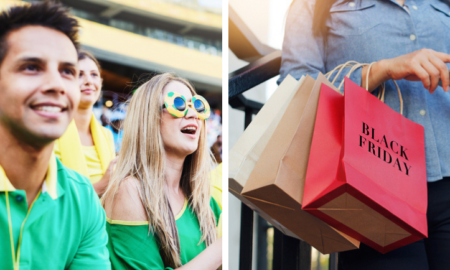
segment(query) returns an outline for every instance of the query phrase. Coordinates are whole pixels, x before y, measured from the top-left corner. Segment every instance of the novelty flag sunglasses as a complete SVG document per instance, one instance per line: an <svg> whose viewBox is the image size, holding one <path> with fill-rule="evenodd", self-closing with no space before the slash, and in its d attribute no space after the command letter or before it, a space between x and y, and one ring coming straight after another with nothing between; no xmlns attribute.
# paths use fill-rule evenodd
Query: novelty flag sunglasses
<svg viewBox="0 0 450 270"><path fill-rule="evenodd" d="M188 102L184 96L178 93L174 92L169 92L164 99L164 104L162 107L162 109L166 108L171 115L178 118L183 117L188 113L188 107L194 108L197 113L198 118L202 120L206 120L210 115L210 107L206 99L199 95L192 96L192 101Z"/></svg>

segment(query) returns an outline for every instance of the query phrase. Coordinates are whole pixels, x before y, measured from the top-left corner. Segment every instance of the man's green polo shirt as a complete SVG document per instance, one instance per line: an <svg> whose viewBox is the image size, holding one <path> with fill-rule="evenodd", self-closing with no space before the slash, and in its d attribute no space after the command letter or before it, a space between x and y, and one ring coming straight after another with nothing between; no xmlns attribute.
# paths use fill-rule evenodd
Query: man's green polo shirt
<svg viewBox="0 0 450 270"><path fill-rule="evenodd" d="M47 174L41 192L30 209L28 217L24 224L20 250L20 261L19 266L21 270L30 269L110 269L109 255L106 246L108 238L105 228L106 219L104 211L96 194L88 179L62 165L52 153ZM11 185L0 165L0 269L13 269L13 265L8 218L5 191L5 181L8 190L14 242L16 253L19 240L20 229L28 211L27 200L25 191L16 189Z"/></svg>

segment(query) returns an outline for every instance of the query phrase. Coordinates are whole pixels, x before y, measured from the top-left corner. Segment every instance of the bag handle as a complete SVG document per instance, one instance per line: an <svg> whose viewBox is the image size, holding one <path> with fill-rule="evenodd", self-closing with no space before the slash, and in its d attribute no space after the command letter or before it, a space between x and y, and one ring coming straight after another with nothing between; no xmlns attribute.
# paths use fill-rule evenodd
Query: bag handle
<svg viewBox="0 0 450 270"><path fill-rule="evenodd" d="M350 77L350 76L356 69L360 67L366 66L369 64L363 63L358 63L354 65L347 74L346 76L349 77ZM338 88L339 92L341 90L345 80L342 80L342 81L339 86Z"/></svg>
<svg viewBox="0 0 450 270"><path fill-rule="evenodd" d="M404 115L403 114L403 101L401 92L399 87L396 81L394 79L393 81L397 89L399 95L400 105L400 114ZM381 89L379 93L378 97L384 104L385 90L385 83L383 82ZM368 92L369 84L369 75L372 65L376 62L371 62L373 63L369 64L368 69L366 75L366 86L365 88Z"/></svg>
<svg viewBox="0 0 450 270"><path fill-rule="evenodd" d="M364 63L360 63L356 61L351 60L337 66L332 70L329 72L325 74L326 78L330 81L330 77L338 70L340 70L338 72L331 83L334 84L337 79L342 71L347 67L352 67L346 76L349 77L357 68L365 66L369 66L366 75L366 85L365 89L368 91L369 74L372 66L375 62L369 63L371 64ZM404 115L403 114L403 101L400 89L396 81L394 79L393 81L397 89L399 95L400 105L400 114ZM380 86L381 90L380 90L378 95L378 99L384 103L385 95L385 82L382 82L384 83ZM339 86L338 89L339 90L341 89L344 82L344 79Z"/></svg>
<svg viewBox="0 0 450 270"><path fill-rule="evenodd" d="M333 85L334 83L339 76L343 69L347 67L351 67L352 65L359 64L358 62L354 61L348 61L347 63L341 64L337 66L332 70L329 72L325 74L328 80L330 81L330 78L338 69L339 71L334 78L332 82Z"/></svg>

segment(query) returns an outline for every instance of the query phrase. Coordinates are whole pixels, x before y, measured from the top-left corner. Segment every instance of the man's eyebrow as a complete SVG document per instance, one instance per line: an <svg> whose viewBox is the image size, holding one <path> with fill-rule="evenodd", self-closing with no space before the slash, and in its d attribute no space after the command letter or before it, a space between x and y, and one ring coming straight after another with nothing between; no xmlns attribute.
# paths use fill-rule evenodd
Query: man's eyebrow
<svg viewBox="0 0 450 270"><path fill-rule="evenodd" d="M23 57L18 60L18 62L28 62L42 64L46 62L40 58L34 57Z"/></svg>
<svg viewBox="0 0 450 270"><path fill-rule="evenodd" d="M28 63L45 64L43 63L47 62L42 59L37 57L23 57L18 60L19 63ZM74 67L78 64L77 63L71 62L62 62L61 65L63 66L67 66Z"/></svg>
<svg viewBox="0 0 450 270"><path fill-rule="evenodd" d="M62 62L61 65L66 66L70 66L74 67L78 64L77 63L69 62Z"/></svg>

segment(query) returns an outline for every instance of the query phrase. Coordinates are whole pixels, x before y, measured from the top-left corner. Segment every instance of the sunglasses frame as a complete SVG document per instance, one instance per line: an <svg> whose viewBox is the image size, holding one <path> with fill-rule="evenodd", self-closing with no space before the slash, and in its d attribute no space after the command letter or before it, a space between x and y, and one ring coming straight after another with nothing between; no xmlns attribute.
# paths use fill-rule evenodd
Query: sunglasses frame
<svg viewBox="0 0 450 270"><path fill-rule="evenodd" d="M189 103L187 100L183 95L176 92L168 92L164 99L164 103L162 107L162 109L166 108L171 115L178 118L184 117L187 113L189 107L194 109L197 114L199 119L204 120L208 119L210 115L211 109L210 111L210 106L209 104L203 96L197 95L193 96L191 101ZM185 104L186 105L185 110L181 111L177 109L174 105L174 101L177 97L182 98L180 99L184 100ZM203 104L205 108L204 112L198 112L195 107L194 104L196 100L200 100Z"/></svg>

